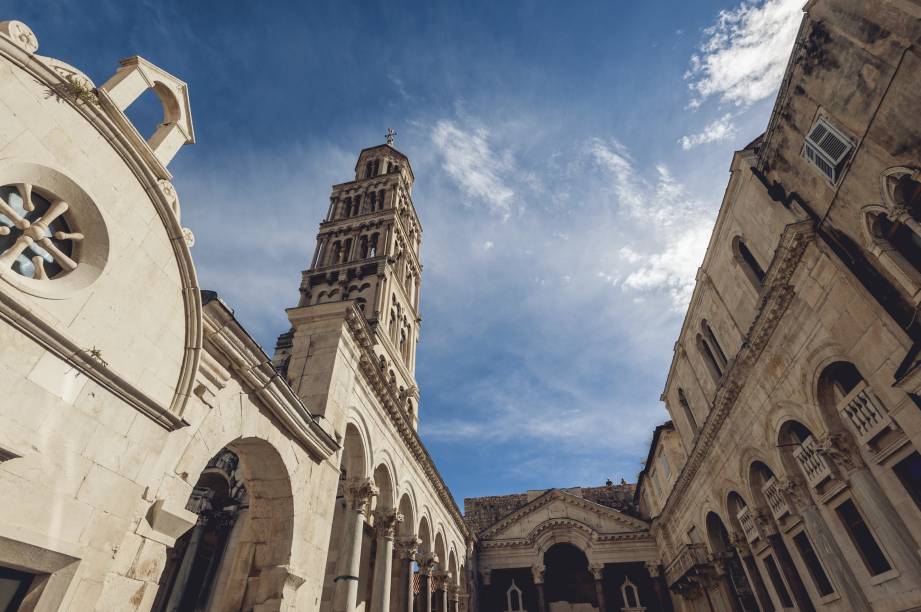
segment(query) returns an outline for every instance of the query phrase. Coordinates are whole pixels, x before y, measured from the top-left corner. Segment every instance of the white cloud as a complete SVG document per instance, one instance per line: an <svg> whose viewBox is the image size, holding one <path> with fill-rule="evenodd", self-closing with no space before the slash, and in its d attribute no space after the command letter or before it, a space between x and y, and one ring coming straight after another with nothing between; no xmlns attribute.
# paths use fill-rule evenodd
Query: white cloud
<svg viewBox="0 0 921 612"><path fill-rule="evenodd" d="M732 114L728 113L709 124L699 133L688 136L684 136L678 141L686 152L699 145L726 140L735 136L738 131L732 120Z"/></svg>
<svg viewBox="0 0 921 612"><path fill-rule="evenodd" d="M452 120L442 120L437 122L431 134L431 139L443 159L442 168L457 184L467 196L485 202L495 212L507 219L511 214L514 192L509 186L503 174L515 168L510 154L498 155L489 143L489 133L484 127L476 127L461 129Z"/></svg>
<svg viewBox="0 0 921 612"><path fill-rule="evenodd" d="M678 183L664 164L655 165L655 181L651 183L644 179L625 147L616 141L612 143L594 140L591 147L596 162L609 173L613 189L625 211L641 223L632 225L630 233L636 236L635 244L622 245L616 252L622 278L621 287L626 291L638 293L664 293L669 296L673 310L680 312L686 308L694 287L696 271L703 258L711 230L715 211L689 195L683 185ZM607 271L598 273L607 280L621 277Z"/></svg>
<svg viewBox="0 0 921 612"><path fill-rule="evenodd" d="M699 53L692 56L690 69L685 76L694 95L689 107L697 108L703 100L717 95L721 102L739 106L747 106L770 96L780 84L802 16L803 0L765 0L761 2L744 2L735 9L721 11L714 25L704 30L705 38Z"/></svg>

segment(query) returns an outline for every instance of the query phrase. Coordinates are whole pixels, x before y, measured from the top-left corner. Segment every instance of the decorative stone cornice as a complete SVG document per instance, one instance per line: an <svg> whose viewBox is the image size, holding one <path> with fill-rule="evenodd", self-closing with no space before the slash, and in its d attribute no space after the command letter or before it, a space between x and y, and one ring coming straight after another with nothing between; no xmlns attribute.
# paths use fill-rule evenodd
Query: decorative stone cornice
<svg viewBox="0 0 921 612"><path fill-rule="evenodd" d="M339 445L320 425L284 379L278 373L267 356L236 320L231 310L216 297L209 300L204 309L204 342L206 351L222 366L235 374L243 390L278 420L284 429L291 434L296 442L316 459L324 460L338 450Z"/></svg>
<svg viewBox="0 0 921 612"><path fill-rule="evenodd" d="M403 408L405 402L401 400L398 390L392 387L378 366L378 360L373 350L374 342L373 335L363 314L352 304L347 310L346 317L347 326L351 336L358 346L361 352L359 359L360 370L407 448L423 470L436 493L453 519L458 530L466 537L477 537L470 532L457 505L418 434L406 417Z"/></svg>
<svg viewBox="0 0 921 612"><path fill-rule="evenodd" d="M755 365L791 302L795 292L791 283L792 277L808 246L813 242L815 235L813 221L802 221L786 225L764 280L764 287L754 319L743 339L741 349L731 361L716 391L711 412L699 432L692 450L684 467L674 485L656 522L667 521L681 503L690 499L687 492L703 462L709 456L723 425L733 408Z"/></svg>

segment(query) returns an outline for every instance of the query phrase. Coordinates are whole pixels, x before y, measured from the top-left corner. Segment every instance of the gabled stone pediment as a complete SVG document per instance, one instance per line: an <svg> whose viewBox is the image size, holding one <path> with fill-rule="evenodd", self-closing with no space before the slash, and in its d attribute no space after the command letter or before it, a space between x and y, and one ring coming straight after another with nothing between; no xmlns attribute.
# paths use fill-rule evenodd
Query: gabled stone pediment
<svg viewBox="0 0 921 612"><path fill-rule="evenodd" d="M648 531L649 524L612 508L595 503L558 489L551 489L488 528L480 536L481 540L533 540L546 530L565 525L584 531L590 537L596 537L608 534L628 534Z"/></svg>

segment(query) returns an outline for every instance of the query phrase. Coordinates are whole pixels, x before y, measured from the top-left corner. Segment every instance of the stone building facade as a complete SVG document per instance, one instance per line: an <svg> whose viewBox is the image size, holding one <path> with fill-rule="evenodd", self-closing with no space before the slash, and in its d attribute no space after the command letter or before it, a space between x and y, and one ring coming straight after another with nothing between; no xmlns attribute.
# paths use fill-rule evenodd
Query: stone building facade
<svg viewBox="0 0 921 612"><path fill-rule="evenodd" d="M389 144L362 151L354 180L334 187L328 219L321 223L320 250L304 278L298 305L288 311L291 325L271 359L235 320L233 310L212 292L200 290L190 250L195 236L181 225L181 206L167 166L181 145L195 142L187 85L139 56L123 60L112 78L97 88L78 68L38 54L37 37L24 23L0 22L0 380L0 610L288 610L457 612L468 604L465 576L473 536L416 432L419 417L414 370L419 327L420 229L411 198L413 176L409 161ZM150 89L161 99L165 116L150 139L124 115L125 108Z"/></svg>
<svg viewBox="0 0 921 612"><path fill-rule="evenodd" d="M186 83L140 57L129 58L98 88L74 66L38 54L37 36L19 21L0 22L0 349L0 608L14 610L320 610L324 612L512 612L921 610L921 101L915 87L921 68L921 5L915 0L811 0L766 132L733 156L730 179L661 395L672 419L657 428L638 483L540 491L466 500L463 517L417 433L420 411L414 354L420 331L421 227L412 199L413 173L409 160L389 142L360 151L353 180L335 185L296 304L270 358L250 336L217 294L200 289L168 162L195 138ZM149 89L163 102L164 118L148 140L123 111Z"/></svg>
<svg viewBox="0 0 921 612"><path fill-rule="evenodd" d="M662 397L673 420L658 429L637 488L637 503L659 548L665 578L679 610L921 610L921 388L919 307L921 298L921 104L913 90L921 69L921 4L910 1L813 0L805 8L805 15L766 133L733 156L730 179L679 337Z"/></svg>

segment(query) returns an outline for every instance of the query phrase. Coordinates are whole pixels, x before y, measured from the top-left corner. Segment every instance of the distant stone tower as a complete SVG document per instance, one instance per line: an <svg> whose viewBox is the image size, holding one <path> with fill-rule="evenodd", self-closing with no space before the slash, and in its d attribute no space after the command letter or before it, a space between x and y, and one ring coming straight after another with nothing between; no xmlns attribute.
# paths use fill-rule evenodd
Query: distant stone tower
<svg viewBox="0 0 921 612"><path fill-rule="evenodd" d="M324 383L335 383L323 375L317 380L317 370L322 368L313 344L300 362L295 345L298 332L311 337L322 327L323 313L340 312L343 305L353 305L362 316L378 360L375 365L387 386L392 387L409 422L416 428L418 393L414 377L416 345L419 337L419 311L421 226L411 198L414 177L408 158L392 146L392 131L388 131L387 143L362 150L356 163L354 180L333 186L327 215L320 224L315 251L309 269L303 273L298 308L289 310L293 328L279 337L273 361L314 410L326 416Z"/></svg>

